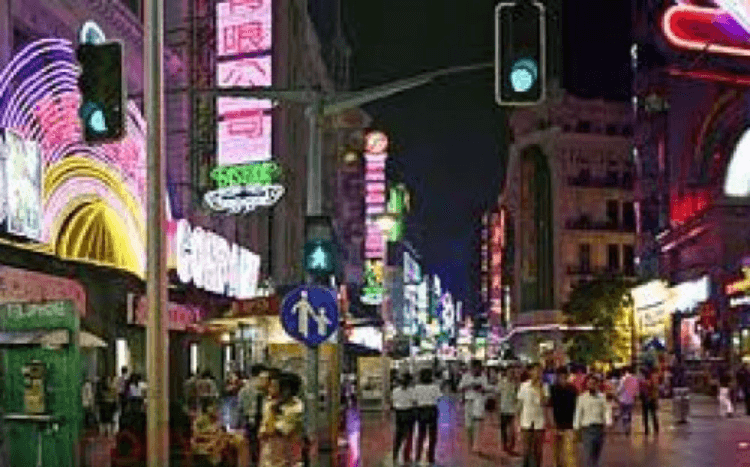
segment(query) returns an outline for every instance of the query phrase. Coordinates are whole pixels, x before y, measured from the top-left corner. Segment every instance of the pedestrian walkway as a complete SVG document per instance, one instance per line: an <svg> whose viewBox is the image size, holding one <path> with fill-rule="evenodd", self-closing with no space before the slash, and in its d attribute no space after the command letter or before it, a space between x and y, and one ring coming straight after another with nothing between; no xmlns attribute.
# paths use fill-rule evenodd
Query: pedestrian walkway
<svg viewBox="0 0 750 467"><path fill-rule="evenodd" d="M645 436L640 412L633 416L633 435L628 437L618 432L611 432L607 435L601 467L741 467L750 466L750 417L744 416L744 406L738 406L737 410L742 409L735 418L723 419L718 416L718 408L715 399L702 396L691 396L691 410L687 424L677 424L672 412L672 400L662 400L659 409L659 418L661 429L659 435ZM455 398L447 397L441 400L439 406L439 430L436 460L440 467L474 467L521 466L520 458L506 458L489 459L469 453L463 422L462 408ZM361 421L360 445L356 456L350 456L348 467L393 467L391 452L393 432L390 415L383 413L362 415ZM553 467L551 443L546 443L544 450L545 467Z"/></svg>

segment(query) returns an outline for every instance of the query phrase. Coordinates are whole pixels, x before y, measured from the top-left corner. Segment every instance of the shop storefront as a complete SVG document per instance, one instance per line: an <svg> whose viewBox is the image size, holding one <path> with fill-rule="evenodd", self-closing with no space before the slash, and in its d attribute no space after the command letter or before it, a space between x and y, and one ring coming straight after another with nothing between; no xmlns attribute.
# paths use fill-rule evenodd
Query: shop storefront
<svg viewBox="0 0 750 467"><path fill-rule="evenodd" d="M732 349L739 358L746 361L750 359L750 258L744 258L741 263L739 277L732 278L724 287L729 313L732 318L733 329L731 335Z"/></svg>
<svg viewBox="0 0 750 467"><path fill-rule="evenodd" d="M83 141L78 115L77 62L74 43L66 39L47 38L29 43L0 72L0 208L0 303L14 301L33 303L57 299L72 299L81 318L81 329L101 339L107 346L82 359L86 375L92 378L115 376L122 366L145 375L145 334L146 308L141 301L145 293L146 189L145 121L137 102L128 100L125 110L125 135L120 141L92 146ZM177 271L170 280L170 344L181 351L171 352L172 397L182 394L177 388L196 358L190 343L202 339L194 323L212 317L229 307L233 298L249 298L256 292L260 257L211 232L171 218L171 200L167 200L168 267Z"/></svg>

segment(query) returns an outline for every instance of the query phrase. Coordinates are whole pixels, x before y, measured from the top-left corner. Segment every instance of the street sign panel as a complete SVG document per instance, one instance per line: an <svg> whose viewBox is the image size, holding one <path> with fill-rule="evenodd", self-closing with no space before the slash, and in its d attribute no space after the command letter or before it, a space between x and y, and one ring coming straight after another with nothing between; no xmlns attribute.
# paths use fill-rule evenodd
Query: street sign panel
<svg viewBox="0 0 750 467"><path fill-rule="evenodd" d="M330 290L321 287L301 286L287 294L282 304L281 317L282 325L288 335L310 347L315 347L326 341L338 327L339 319L338 308L335 296Z"/></svg>

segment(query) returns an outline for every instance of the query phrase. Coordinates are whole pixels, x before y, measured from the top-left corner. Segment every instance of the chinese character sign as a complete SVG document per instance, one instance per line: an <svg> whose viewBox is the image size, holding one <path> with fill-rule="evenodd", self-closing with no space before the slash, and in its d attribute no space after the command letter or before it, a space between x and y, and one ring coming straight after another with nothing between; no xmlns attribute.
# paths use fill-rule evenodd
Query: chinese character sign
<svg viewBox="0 0 750 467"><path fill-rule="evenodd" d="M272 85L272 0L231 0L217 4L217 86L222 87L267 87ZM271 114L272 104L270 100L246 98L222 98L217 99L218 122L217 127L217 161L219 165L230 165L269 160L271 156L272 124Z"/></svg>
<svg viewBox="0 0 750 467"><path fill-rule="evenodd" d="M384 259L385 255L385 245L386 239L376 221L377 216L384 214L386 210L386 166L388 142L387 136L383 133L378 131L372 131L365 136L365 214L366 218L365 227L365 258L369 260Z"/></svg>

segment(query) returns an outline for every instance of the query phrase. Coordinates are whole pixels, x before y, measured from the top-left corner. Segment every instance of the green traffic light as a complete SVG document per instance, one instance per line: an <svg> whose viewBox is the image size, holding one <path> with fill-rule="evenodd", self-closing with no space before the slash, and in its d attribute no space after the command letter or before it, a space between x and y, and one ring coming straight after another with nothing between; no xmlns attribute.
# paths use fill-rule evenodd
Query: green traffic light
<svg viewBox="0 0 750 467"><path fill-rule="evenodd" d="M329 260L328 255L320 244L315 249L311 254L309 263L311 269L315 269L324 270L328 269L329 265Z"/></svg>

